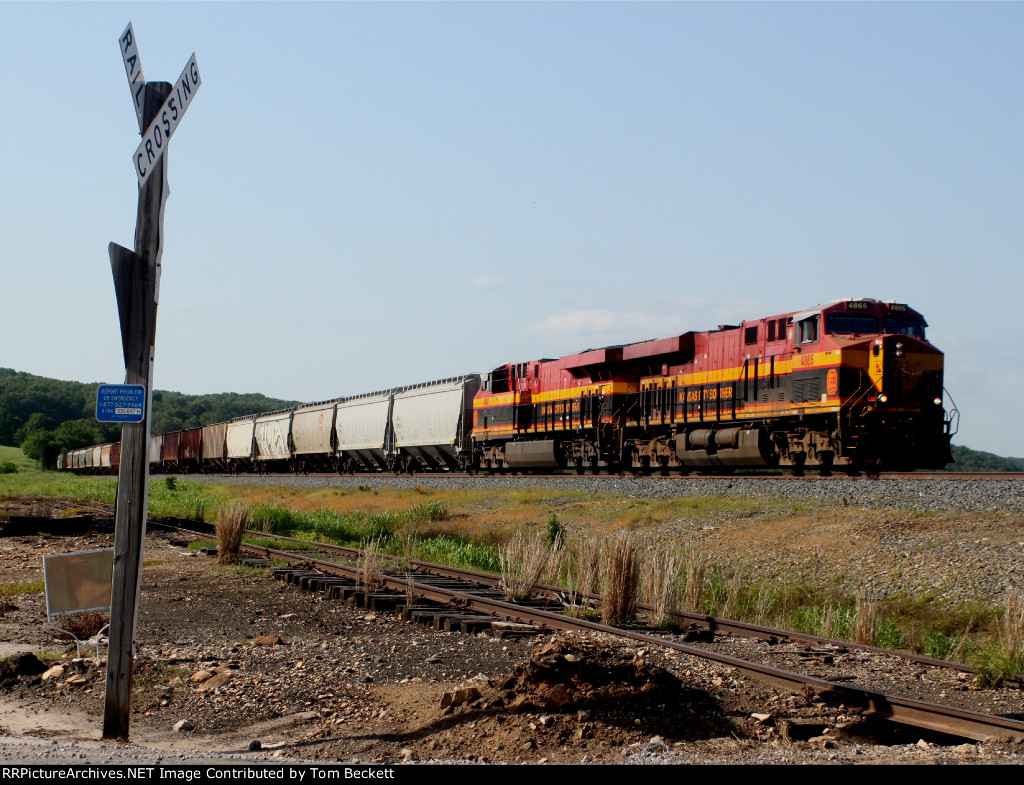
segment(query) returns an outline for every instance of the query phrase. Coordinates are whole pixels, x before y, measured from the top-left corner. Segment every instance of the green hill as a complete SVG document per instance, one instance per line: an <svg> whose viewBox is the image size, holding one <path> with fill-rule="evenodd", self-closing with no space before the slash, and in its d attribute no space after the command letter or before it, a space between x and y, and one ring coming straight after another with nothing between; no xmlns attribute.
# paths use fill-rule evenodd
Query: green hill
<svg viewBox="0 0 1024 785"><path fill-rule="evenodd" d="M975 472L1015 472L1024 471L1024 458L1003 457L987 452L973 450L963 446L951 445L951 452L954 462L944 467L948 471Z"/></svg>
<svg viewBox="0 0 1024 785"><path fill-rule="evenodd" d="M20 446L30 458L42 459L48 467L60 451L120 440L120 425L99 423L95 419L96 391L101 382L84 383L56 380L0 367L0 445ZM269 398L261 394L226 393L202 395L186 395L176 392L154 390L151 429L153 433L163 433L228 420L234 417L295 406L300 402Z"/></svg>

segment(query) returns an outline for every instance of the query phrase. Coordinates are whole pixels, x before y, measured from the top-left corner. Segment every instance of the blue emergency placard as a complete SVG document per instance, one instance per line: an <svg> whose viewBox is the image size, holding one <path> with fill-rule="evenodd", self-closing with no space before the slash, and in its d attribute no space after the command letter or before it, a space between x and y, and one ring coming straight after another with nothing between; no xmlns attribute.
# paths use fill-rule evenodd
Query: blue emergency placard
<svg viewBox="0 0 1024 785"><path fill-rule="evenodd" d="M145 413L146 391L143 385L99 385L97 392L96 419L101 422L119 422L136 423L142 421Z"/></svg>

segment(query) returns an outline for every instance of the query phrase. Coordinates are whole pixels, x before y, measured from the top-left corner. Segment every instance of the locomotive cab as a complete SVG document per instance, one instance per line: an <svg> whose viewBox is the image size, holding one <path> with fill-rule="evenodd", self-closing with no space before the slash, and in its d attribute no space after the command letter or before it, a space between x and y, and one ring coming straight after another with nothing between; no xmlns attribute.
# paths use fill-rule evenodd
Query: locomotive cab
<svg viewBox="0 0 1024 785"><path fill-rule="evenodd" d="M837 302L821 309L822 344L839 354L838 373L834 383L827 383L828 393L836 392L841 402L840 429L846 422L857 435L847 441L847 455L866 465L880 465L890 468L940 468L950 461L948 424L943 407L943 356L926 338L927 324L922 315L905 304L862 299ZM807 336L812 328L798 329L814 318L809 317L797 322L797 334Z"/></svg>

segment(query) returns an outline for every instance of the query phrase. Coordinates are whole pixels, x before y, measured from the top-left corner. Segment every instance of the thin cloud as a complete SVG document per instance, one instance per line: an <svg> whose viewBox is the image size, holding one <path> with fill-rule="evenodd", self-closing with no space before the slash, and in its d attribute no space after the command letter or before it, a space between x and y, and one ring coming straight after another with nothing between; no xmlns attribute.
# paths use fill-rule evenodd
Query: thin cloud
<svg viewBox="0 0 1024 785"><path fill-rule="evenodd" d="M660 302L642 310L616 311L609 309L584 309L553 315L523 327L521 332L526 335L544 335L556 340L562 339L603 341L617 343L668 336L691 330L708 330L725 323L736 323L781 312L777 307L748 301L719 301L688 299L665 304Z"/></svg>
<svg viewBox="0 0 1024 785"><path fill-rule="evenodd" d="M482 275L478 275L473 278L472 285L475 288L490 288L499 286L503 284L504 280L498 276Z"/></svg>

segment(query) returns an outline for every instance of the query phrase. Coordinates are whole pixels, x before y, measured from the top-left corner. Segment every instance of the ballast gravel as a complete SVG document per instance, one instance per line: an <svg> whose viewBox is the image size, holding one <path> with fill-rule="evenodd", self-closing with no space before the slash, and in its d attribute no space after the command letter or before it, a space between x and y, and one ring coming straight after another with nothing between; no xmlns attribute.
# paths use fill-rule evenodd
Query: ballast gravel
<svg viewBox="0 0 1024 785"><path fill-rule="evenodd" d="M203 475L200 481L207 482L273 485L307 489L336 487L355 489L361 487L407 489L422 487L433 489L562 489L572 492L618 495L637 498L674 497L731 497L818 501L829 504L922 511L997 512L1024 513L1024 473L1021 480L943 479L886 479L806 476L801 478L749 476L725 478L683 477L557 476L553 477L509 476L473 476L368 474L351 476L313 475Z"/></svg>

